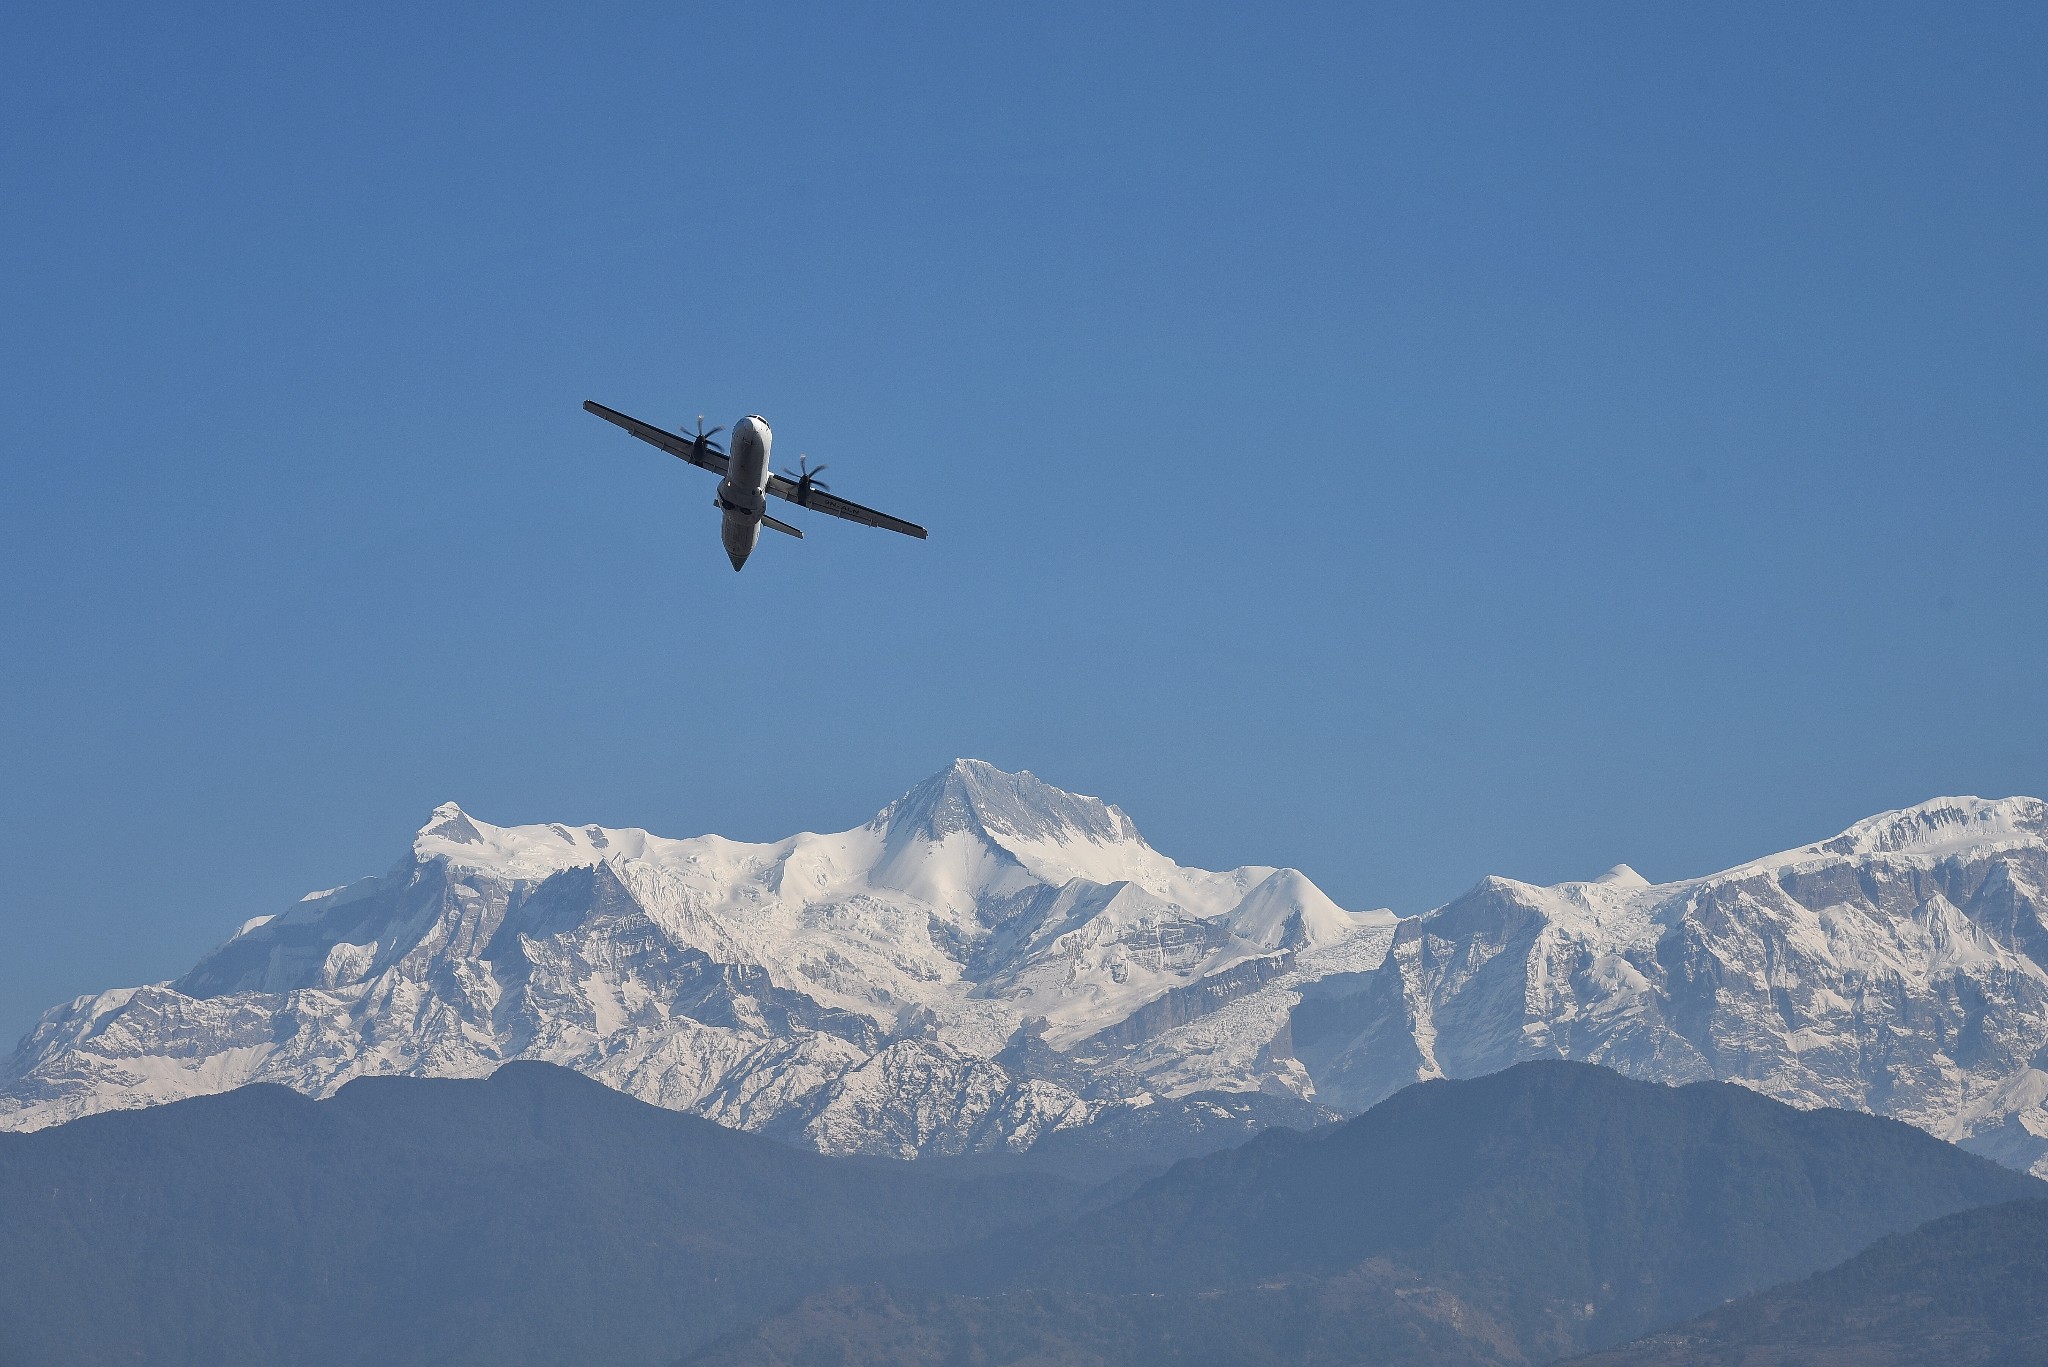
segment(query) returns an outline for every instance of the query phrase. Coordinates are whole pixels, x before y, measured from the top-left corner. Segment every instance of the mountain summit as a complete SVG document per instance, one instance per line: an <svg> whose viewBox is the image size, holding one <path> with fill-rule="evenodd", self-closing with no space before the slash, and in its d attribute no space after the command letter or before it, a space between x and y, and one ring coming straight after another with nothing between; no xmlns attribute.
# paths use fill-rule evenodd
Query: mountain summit
<svg viewBox="0 0 2048 1367"><path fill-rule="evenodd" d="M1297 871L1255 867L1217 873L1182 867L1150 847L1118 808L979 761L960 760L913 788L860 828L760 844L585 825L494 826L447 802L430 813L405 858L385 876L310 895L280 915L254 920L175 982L84 997L46 1015L0 1073L0 1125L20 1129L267 1080L320 1096L361 1075L481 1076L518 1057L563 1063L649 1101L833 1150L909 1155L1022 1145L1118 1109L1206 1090L1259 1092L1249 1057L1188 1070L1174 1047L1133 1065L1136 1050L1336 951L1346 964L1378 960L1394 918L1342 911Z"/></svg>
<svg viewBox="0 0 2048 1367"><path fill-rule="evenodd" d="M1122 810L1097 798L1071 794L1043 782L1028 770L1011 774L981 760L960 759L909 791L879 813L872 824L891 833L937 841L956 833L970 833L996 843L1134 845L1146 844Z"/></svg>
<svg viewBox="0 0 2048 1367"><path fill-rule="evenodd" d="M1701 877L1654 885L1628 867L1546 888L1497 876L1418 918L1341 909L1297 870L1185 868L1151 847L1119 808L979 761L957 760L853 829L759 844L584 825L495 826L450 803L435 809L396 868L253 921L174 982L87 996L47 1013L0 1071L0 1128L24 1128L268 1080L321 1096L362 1075L482 1076L512 1058L559 1062L648 1101L832 1151L912 1156L1020 1147L1093 1123L1140 1130L1167 1114L1355 1114L1417 1079L1478 1076L1530 1058L1582 1059L1663 1083L1729 1079L1802 1107L1839 1106L1893 1116L2016 1166L2048 1173L2048 809L2036 798L1944 798L1860 822L1838 836Z"/></svg>

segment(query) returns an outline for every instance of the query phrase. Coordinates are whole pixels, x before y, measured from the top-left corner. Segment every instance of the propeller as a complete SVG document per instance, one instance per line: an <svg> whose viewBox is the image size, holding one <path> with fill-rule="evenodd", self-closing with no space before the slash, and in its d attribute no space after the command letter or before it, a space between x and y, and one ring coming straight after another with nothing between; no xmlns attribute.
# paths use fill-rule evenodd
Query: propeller
<svg viewBox="0 0 2048 1367"><path fill-rule="evenodd" d="M829 491L829 486L815 477L828 466L822 464L814 469L807 465L807 456L800 453L798 471L790 471L786 467L780 472L787 478L797 481L796 502L803 506L812 491Z"/></svg>
<svg viewBox="0 0 2048 1367"><path fill-rule="evenodd" d="M692 439L700 445L709 443L711 439L726 429L722 425L713 427L708 432L704 428L704 414L698 414L696 429Z"/></svg>

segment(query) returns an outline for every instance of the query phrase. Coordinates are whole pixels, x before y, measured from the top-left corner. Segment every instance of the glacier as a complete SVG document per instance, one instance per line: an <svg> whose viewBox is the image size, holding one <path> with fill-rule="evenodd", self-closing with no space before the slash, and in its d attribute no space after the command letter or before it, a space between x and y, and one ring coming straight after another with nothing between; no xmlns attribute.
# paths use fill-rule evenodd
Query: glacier
<svg viewBox="0 0 2048 1367"><path fill-rule="evenodd" d="M451 803L435 810L394 869L253 920L178 980L85 996L46 1013L0 1069L0 1128L23 1130L266 1080L324 1096L358 1075L481 1076L516 1058L561 1063L644 1100L829 1152L912 1157L1015 1149L1122 1114L1224 1094L1353 1115L1420 1078L1478 1076L1533 1057L1588 1060L1649 1081L1730 1080L1799 1106L1842 1106L1895 1117L2017 1167L2048 1176L2048 815L2039 799L1944 798L1862 821L1836 837L1698 878L1653 884L1624 864L1597 878L1545 887L1495 877L1420 917L1341 909L1296 869L1188 869L1153 849L1117 806L965 759L922 782L857 829L759 844L584 825L492 826Z"/></svg>

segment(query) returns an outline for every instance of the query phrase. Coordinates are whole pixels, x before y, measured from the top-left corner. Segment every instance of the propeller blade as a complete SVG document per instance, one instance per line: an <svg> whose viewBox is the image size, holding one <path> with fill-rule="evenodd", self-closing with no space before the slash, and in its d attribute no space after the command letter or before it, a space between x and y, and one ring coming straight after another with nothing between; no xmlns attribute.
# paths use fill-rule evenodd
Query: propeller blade
<svg viewBox="0 0 2048 1367"><path fill-rule="evenodd" d="M802 491L825 491L829 489L828 485L817 479L817 475L824 470L827 466L810 467L806 456L800 453L798 470L792 471L785 466L781 471L782 476L796 482Z"/></svg>

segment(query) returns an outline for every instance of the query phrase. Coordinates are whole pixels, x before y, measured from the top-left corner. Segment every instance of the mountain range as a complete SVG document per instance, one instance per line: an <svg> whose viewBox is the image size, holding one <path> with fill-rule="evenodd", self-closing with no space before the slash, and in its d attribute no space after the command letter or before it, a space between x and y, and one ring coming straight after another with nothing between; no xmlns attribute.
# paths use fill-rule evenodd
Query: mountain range
<svg viewBox="0 0 2048 1367"><path fill-rule="evenodd" d="M21 1129L263 1081L319 1096L363 1075L483 1076L511 1058L559 1062L650 1102L829 1151L910 1156L1024 1148L1049 1134L1162 1108L1196 1127L1242 1115L1317 1120L1312 1085L1286 1052L1224 1033L1201 1049L1185 1043L1216 1027L1218 1010L1269 986L1380 962L1394 928L1392 914L1344 912L1297 871L1260 867L1219 873L1183 868L1151 848L1117 807L969 760L944 769L850 831L749 845L710 835L682 841L592 826L493 827L448 804L436 811L389 874L310 895L280 915L252 921L177 981L86 996L45 1015L0 1072L0 1126Z"/></svg>
<svg viewBox="0 0 2048 1367"><path fill-rule="evenodd" d="M0 1127L19 1130L266 1081L321 1097L362 1076L480 1077L515 1058L558 1062L649 1102L825 1151L907 1157L1026 1150L1064 1138L1149 1132L1193 1153L1273 1122L1299 1125L1359 1113L1418 1079L1479 1076L1531 1058L1592 1060L1646 1081L1731 1080L1799 1107L1838 1106L1892 1116L2019 1168L2048 1172L2048 809L2037 799L1944 798L1858 823L1839 836L1702 877L1654 885L1627 868L1546 888L1495 877L1416 918L1339 908L1299 871L1255 866L1221 873L1182 867L1153 849L1118 807L975 761L957 761L850 831L755 844L580 825L491 826L451 804L436 810L394 869L251 922L177 981L86 996L47 1012L0 1069Z"/></svg>
<svg viewBox="0 0 2048 1367"><path fill-rule="evenodd" d="M321 1102L269 1084L0 1137L0 1363L143 1362L173 1367L229 1362L615 1365L1023 1363L1274 1364L1338 1361L1501 1367L1607 1347L1840 1262L1878 1239L1975 1206L2040 1198L2048 1186L1893 1121L1837 1111L1800 1112L1733 1085L1644 1085L1590 1065L1529 1063L1483 1079L1415 1084L1358 1118L1304 1133L1280 1128L1146 1179L1090 1186L995 1154L909 1161L819 1155L636 1101L561 1067L515 1061L486 1079L357 1078Z"/></svg>
<svg viewBox="0 0 2048 1367"><path fill-rule="evenodd" d="M320 1103L272 1084L0 1137L0 1364L143 1362L153 1364L658 1363L814 1288L855 1277L904 1253L954 1246L1076 1208L1084 1187L1057 1177L819 1155L641 1103L549 1064L511 1063L487 1080L362 1078Z"/></svg>
<svg viewBox="0 0 2048 1367"><path fill-rule="evenodd" d="M1835 1110L1801 1112L1724 1083L1667 1087L1635 1082L1593 1065L1529 1062L1480 1079L1414 1084L1355 1119L1308 1134L1277 1128L1233 1149L1185 1161L1125 1197L1029 1231L1005 1232L936 1259L910 1260L866 1286L835 1286L698 1352L690 1367L791 1367L823 1361L911 1367L970 1361L1171 1365L1341 1363L1498 1365L1537 1363L1623 1340L1839 1260L1876 1239L2000 1195L2039 1201L2048 1187L1897 1123Z"/></svg>

